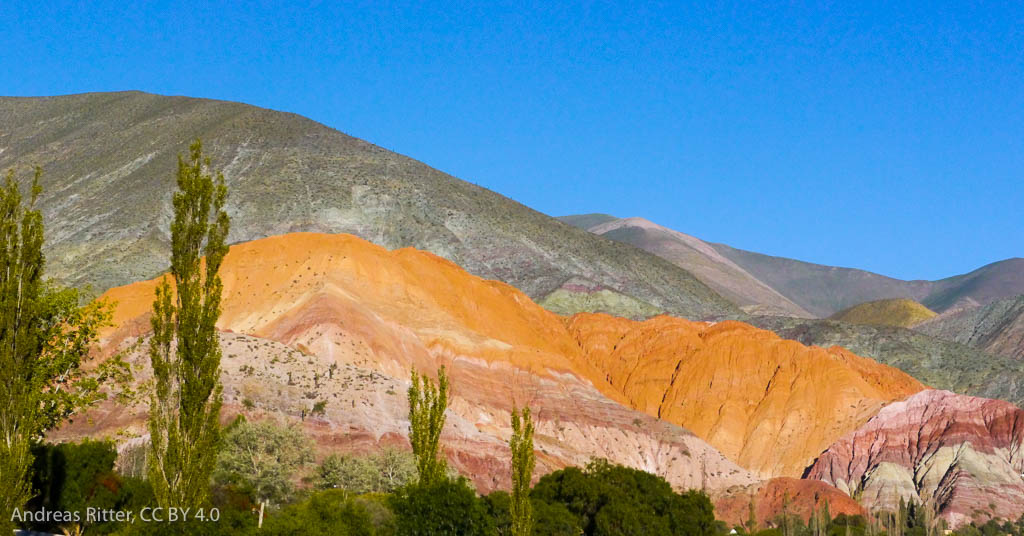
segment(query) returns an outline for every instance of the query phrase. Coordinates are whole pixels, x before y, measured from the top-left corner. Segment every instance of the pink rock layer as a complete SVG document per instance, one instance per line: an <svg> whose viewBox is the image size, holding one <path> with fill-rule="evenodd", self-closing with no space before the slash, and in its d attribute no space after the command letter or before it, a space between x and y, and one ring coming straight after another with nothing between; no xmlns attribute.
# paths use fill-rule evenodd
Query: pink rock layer
<svg viewBox="0 0 1024 536"><path fill-rule="evenodd" d="M990 518L1017 519L1024 511L1024 411L1008 402L972 397L939 390L926 390L887 406L861 427L832 444L814 463L807 476L827 482L846 492L872 510L894 510L902 499L933 506L952 528L974 521L983 522Z"/></svg>

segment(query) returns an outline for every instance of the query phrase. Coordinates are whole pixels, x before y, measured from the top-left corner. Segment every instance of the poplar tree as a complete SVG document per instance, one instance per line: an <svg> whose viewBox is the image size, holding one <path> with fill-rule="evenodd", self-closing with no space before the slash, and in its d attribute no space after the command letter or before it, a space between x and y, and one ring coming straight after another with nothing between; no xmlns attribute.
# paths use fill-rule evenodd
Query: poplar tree
<svg viewBox="0 0 1024 536"><path fill-rule="evenodd" d="M108 303L97 301L81 306L79 292L44 280L43 223L41 213L35 206L41 191L39 180L43 172L37 167L26 203L12 169L6 176L0 192L0 532L10 533L12 513L23 506L30 493L31 443L42 438L43 434L75 414L105 398L99 388L112 378L124 387L130 380L130 371L119 354L87 373L81 367L97 338L99 329L109 323L111 313Z"/></svg>
<svg viewBox="0 0 1024 536"><path fill-rule="evenodd" d="M530 536L533 531L533 523L532 506L529 498L532 476L535 466L535 455L533 441L534 426L529 408L523 408L521 413L514 407L511 416L512 433L509 443L512 462L512 486L510 506L512 536Z"/></svg>
<svg viewBox="0 0 1024 536"><path fill-rule="evenodd" d="M439 440L445 421L445 413L449 400L449 384L445 369L442 365L438 372L438 382L436 386L428 377L420 375L413 369L411 375L412 384L408 390L410 429L410 440L415 458L419 485L429 485L445 479L447 466L444 457L440 457Z"/></svg>
<svg viewBox="0 0 1024 536"><path fill-rule="evenodd" d="M215 325L220 315L222 284L218 272L228 249L225 242L229 229L229 219L224 209L227 191L222 174L210 175L210 159L203 156L201 142L197 140L191 145L188 160L179 156L176 191L173 196L174 219L171 226L171 269L157 288L151 323L153 331L149 351L154 377L154 388L151 396L149 426L151 441L148 474L158 505L162 507L201 507L208 501L210 476L216 464L221 436L219 417L222 400L220 377L221 350Z"/></svg>

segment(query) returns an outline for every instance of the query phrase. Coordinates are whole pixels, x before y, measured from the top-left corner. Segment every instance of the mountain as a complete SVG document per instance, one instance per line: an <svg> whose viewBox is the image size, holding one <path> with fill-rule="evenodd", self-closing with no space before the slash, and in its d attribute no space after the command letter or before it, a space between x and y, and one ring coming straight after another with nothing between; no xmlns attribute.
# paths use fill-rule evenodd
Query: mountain
<svg viewBox="0 0 1024 536"><path fill-rule="evenodd" d="M229 241L236 243L294 231L348 232L390 249L413 246L452 260L476 275L508 282L538 300L556 294L546 304L564 314L586 309L637 315L665 311L697 319L714 314L737 315L734 306L678 266L636 248L589 234L502 196L300 116L230 102L123 92L36 98L0 98L0 168L17 168L24 174L32 164L44 167L40 205L46 221L48 274L70 285L90 284L99 290L155 276L168 266L168 234L177 155L187 152L189 143L199 136L216 169L222 169L230 191L227 210L232 219Z"/></svg>
<svg viewBox="0 0 1024 536"><path fill-rule="evenodd" d="M742 250L721 243L710 243L639 218L618 218L604 214L585 214L559 217L562 221L611 239L633 245L662 257L689 271L718 292L750 313L802 317L827 317L862 303L898 298L916 301L939 313L954 309L984 305L999 299L1024 294L1024 258L1014 258L989 264L969 273L935 281L917 280L905 281L862 270L822 265Z"/></svg>
<svg viewBox="0 0 1024 536"><path fill-rule="evenodd" d="M985 306L966 309L945 314L915 326L915 330L940 338L954 341L995 354L1024 361L1024 296L1017 297L997 301Z"/></svg>
<svg viewBox="0 0 1024 536"><path fill-rule="evenodd" d="M863 426L831 445L818 459L807 476L825 481L859 499L867 508L896 510L901 500L935 506L941 516L955 528L974 520L982 523L990 518L1016 519L1024 513L1024 411L1009 403L959 395L946 391L928 390L887 406Z"/></svg>
<svg viewBox="0 0 1024 536"><path fill-rule="evenodd" d="M952 277L934 282L930 293L921 303L936 311L941 312L956 308L986 305L998 299L1011 297L1024 294L1024 258L1013 258L987 265L969 273Z"/></svg>
<svg viewBox="0 0 1024 536"><path fill-rule="evenodd" d="M764 478L780 476L800 477L821 451L838 438L864 423L885 405L925 388L916 380L898 370L835 347L827 349L809 347L743 323L730 321L711 324L661 316L641 322L595 314L579 314L566 321L584 355L582 359L598 371L590 380L606 391L605 381L614 389L609 396L623 396L631 407L689 429L737 463Z"/></svg>
<svg viewBox="0 0 1024 536"><path fill-rule="evenodd" d="M588 312L564 318L545 310L508 284L474 277L446 259L410 248L389 251L349 235L295 233L234 245L221 268L224 287L223 310L218 326L223 330L283 343L311 355L302 374L325 373L331 364L356 366L392 378L407 378L410 369L431 371L442 365L449 366L459 401L452 406L479 430L507 438L507 416L513 402L530 404L554 441L650 471L675 476L677 483L691 481L713 464L721 485L751 477L746 468L762 476L799 476L824 448L874 415L882 406L924 388L902 372L841 350L810 348L738 322L704 323L663 316L640 322ZM147 333L155 279L109 290L104 296L118 303L114 318L119 331L105 335L108 347ZM674 450L660 442L667 425L687 446ZM745 470L739 471L722 453ZM683 450L692 454L682 463Z"/></svg>
<svg viewBox="0 0 1024 536"><path fill-rule="evenodd" d="M371 448L382 443L406 444L408 410L404 395L412 368L429 374L446 365L453 387L445 442L450 463L485 491L508 485L509 418L513 405L530 405L535 419L539 469L549 471L568 465L585 465L593 456L660 474L677 487L719 489L756 482L756 478L687 430L626 407L591 369L560 317L538 306L520 291L504 283L475 277L444 258L410 248L390 251L350 235L294 233L233 245L222 264L223 298L219 329L223 332L225 397L235 411L294 420L317 401L327 401L327 414L305 422L323 449ZM117 303L113 327L102 334L105 348L131 348L147 335L156 279L110 289L103 297ZM90 419L105 428L78 430L82 434L117 433L127 428L143 433L144 406L135 412L110 404ZM134 356L143 381L147 376L144 343Z"/></svg>
<svg viewBox="0 0 1024 536"><path fill-rule="evenodd" d="M749 312L804 317L813 316L805 310L777 292L719 253L710 245L694 237L661 226L642 218L630 218L620 219L605 215L592 214L588 215L562 217L563 221L616 241L630 244L667 260L691 273L718 293Z"/></svg>
<svg viewBox="0 0 1024 536"><path fill-rule="evenodd" d="M981 397L1002 399L1018 405L1024 405L1024 361L988 353L965 345L940 339L912 330L894 327L861 325L825 320L796 319L771 316L761 316L748 319L751 324L775 332L781 337L820 347L840 346L857 354L900 369L928 385L937 388Z"/></svg>
<svg viewBox="0 0 1024 536"><path fill-rule="evenodd" d="M914 280L904 281L861 270L826 266L740 250L723 244L714 244L715 249L782 294L816 315L824 317L861 303L890 298L903 298L919 302L933 311L942 312L958 307L984 305L998 299L1024 293L1024 259L1014 258L990 264L966 274L935 281Z"/></svg>
<svg viewBox="0 0 1024 536"><path fill-rule="evenodd" d="M857 269L828 266L761 254L734 248L723 244L713 244L716 250L774 289L816 316L826 317L846 308L865 302L889 298L907 298L918 302L927 296L932 283L927 281L904 281Z"/></svg>
<svg viewBox="0 0 1024 536"><path fill-rule="evenodd" d="M935 317L936 313L916 302L905 298L894 298L863 303L839 312L831 316L832 320L857 324L900 327L909 328Z"/></svg>

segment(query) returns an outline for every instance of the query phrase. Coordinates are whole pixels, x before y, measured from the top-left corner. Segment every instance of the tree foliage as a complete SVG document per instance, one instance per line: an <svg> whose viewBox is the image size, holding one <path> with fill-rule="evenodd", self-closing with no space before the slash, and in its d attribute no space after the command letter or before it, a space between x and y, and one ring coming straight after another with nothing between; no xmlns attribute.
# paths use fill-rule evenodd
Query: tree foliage
<svg viewBox="0 0 1024 536"><path fill-rule="evenodd" d="M440 455L439 440L445 421L445 413L449 400L449 384L445 369L442 365L438 372L438 381L437 386L425 376L419 375L414 369L411 374L412 383L408 391L410 430L409 436L413 453L416 458L419 483L428 484L446 479L446 462Z"/></svg>
<svg viewBox="0 0 1024 536"><path fill-rule="evenodd" d="M82 299L77 290L64 288L44 280L43 219L35 204L42 190L39 181L42 171L36 168L28 200L24 199L13 171L8 172L0 189L0 531L10 530L11 513L29 498L29 475L32 459L29 445L65 419L105 398L100 389L108 380L115 379L125 386L130 375L127 365L117 356L89 372L83 371L82 366L96 340L98 330L110 321L110 306L102 301L80 306Z"/></svg>
<svg viewBox="0 0 1024 536"><path fill-rule="evenodd" d="M668 535L707 536L715 533L715 522L711 502L703 492L691 491L677 494L663 478L635 469L609 464L605 461L599 460L589 464L585 471L572 467L544 475L533 489L532 496L544 502L562 504L571 512L586 536L638 535Z"/></svg>
<svg viewBox="0 0 1024 536"><path fill-rule="evenodd" d="M509 441L512 464L512 489L510 497L511 536L531 536L533 529L532 505L529 499L531 482L535 464L535 456L533 442L533 435L534 429L530 409L526 407L520 412L514 407L511 416L512 434Z"/></svg>
<svg viewBox="0 0 1024 536"><path fill-rule="evenodd" d="M325 459L317 470L315 484L320 489L343 489L356 494L373 493L388 493L416 480L416 459L410 452L390 447L386 447L378 452L361 456L332 454Z"/></svg>
<svg viewBox="0 0 1024 536"><path fill-rule="evenodd" d="M494 523L483 501L477 496L475 491L463 477L455 480L443 478L435 481L415 483L399 490L393 497L390 504L395 515L395 536L432 536L436 535L469 536L491 536L495 533Z"/></svg>
<svg viewBox="0 0 1024 536"><path fill-rule="evenodd" d="M251 492L257 501L278 504L284 503L292 497L294 490L293 478L305 465L313 460L313 452L310 439L297 428L282 426L268 421L253 423L242 420L227 428L214 479L221 484L233 484Z"/></svg>
<svg viewBox="0 0 1024 536"><path fill-rule="evenodd" d="M219 316L222 285L218 272L228 248L225 242L229 229L229 220L224 208L227 191L222 174L209 174L210 160L203 156L201 142L197 140L191 145L188 161L179 156L176 191L173 196L174 219L171 226L171 278L165 276L157 289L151 322L153 330L149 352L154 375L154 390L151 400L149 426L151 438L151 453L148 473L158 503L164 507L197 507L207 502L209 478L216 462L220 438L219 415L222 399L220 377L221 350L215 325Z"/></svg>
<svg viewBox="0 0 1024 536"><path fill-rule="evenodd" d="M359 536L375 536L378 532L373 523L371 515L363 504L353 500L341 490L327 490L315 493L306 500L286 507L268 518L267 522L258 533L267 536L331 536L336 535Z"/></svg>

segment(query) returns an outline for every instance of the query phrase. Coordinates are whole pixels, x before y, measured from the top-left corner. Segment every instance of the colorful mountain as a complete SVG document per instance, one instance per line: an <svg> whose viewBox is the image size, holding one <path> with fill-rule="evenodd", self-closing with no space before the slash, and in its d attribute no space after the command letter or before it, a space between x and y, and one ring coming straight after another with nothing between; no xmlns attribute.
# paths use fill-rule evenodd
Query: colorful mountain
<svg viewBox="0 0 1024 536"><path fill-rule="evenodd" d="M452 365L457 382L467 386L495 385L470 397L474 402L507 410L515 400L528 400L530 389L519 390L506 377L517 371L527 378L556 382L569 378L592 385L607 398L691 430L745 468L764 476L798 476L827 445L864 422L886 404L924 388L904 373L838 349L810 348L738 322L707 324L663 316L641 322L586 312L564 319L536 305L526 295L503 283L477 278L435 255L407 248L391 252L351 236L297 233L235 245L223 265L224 301L220 329L282 342L327 360L370 369L397 379L407 377L409 369L434 370L440 364ZM106 296L119 302L115 320L122 328L120 337L145 334L155 280L112 289ZM488 370L504 379L487 379Z"/></svg>
<svg viewBox="0 0 1024 536"><path fill-rule="evenodd" d="M887 406L863 426L843 437L825 450L808 473L808 478L819 479L836 486L872 509L896 510L901 500L932 508L954 527L973 521L983 522L992 517L1015 519L1024 513L1024 410L1006 402L958 395L947 391L928 390Z"/></svg>

